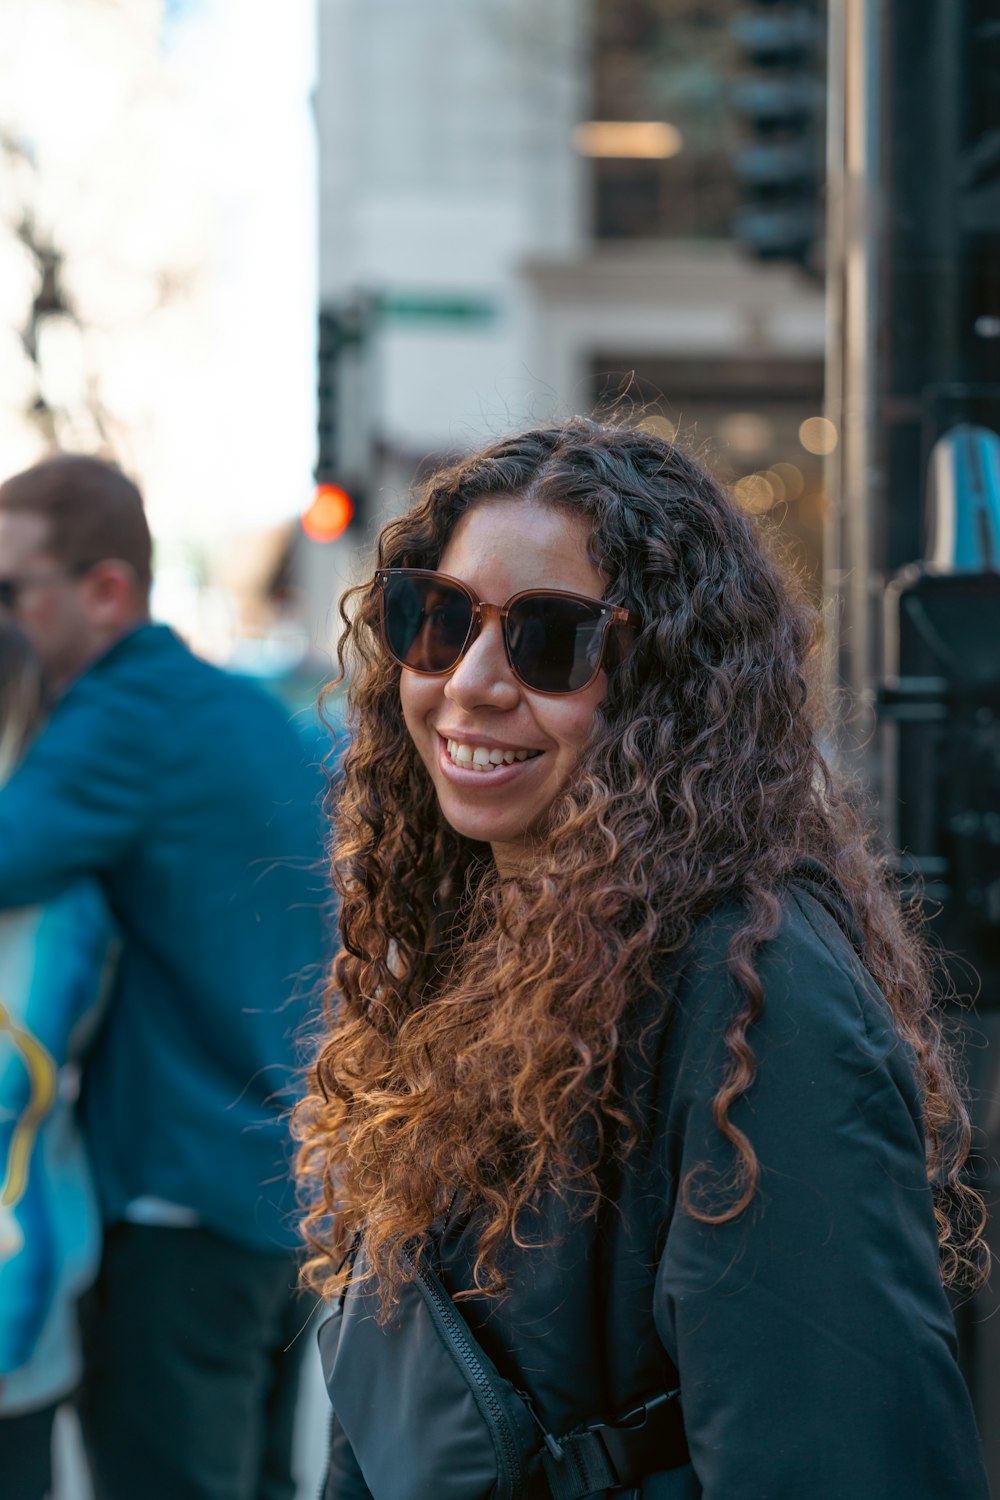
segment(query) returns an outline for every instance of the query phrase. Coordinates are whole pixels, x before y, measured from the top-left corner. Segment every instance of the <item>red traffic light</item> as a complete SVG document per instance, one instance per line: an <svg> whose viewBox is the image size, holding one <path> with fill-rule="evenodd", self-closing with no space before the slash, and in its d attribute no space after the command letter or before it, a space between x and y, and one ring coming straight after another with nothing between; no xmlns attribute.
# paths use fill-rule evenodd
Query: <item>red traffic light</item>
<svg viewBox="0 0 1000 1500"><path fill-rule="evenodd" d="M323 543L335 541L344 533L354 516L354 504L349 494L339 486L328 484L319 484L312 502L302 515L302 527L307 536L314 541Z"/></svg>

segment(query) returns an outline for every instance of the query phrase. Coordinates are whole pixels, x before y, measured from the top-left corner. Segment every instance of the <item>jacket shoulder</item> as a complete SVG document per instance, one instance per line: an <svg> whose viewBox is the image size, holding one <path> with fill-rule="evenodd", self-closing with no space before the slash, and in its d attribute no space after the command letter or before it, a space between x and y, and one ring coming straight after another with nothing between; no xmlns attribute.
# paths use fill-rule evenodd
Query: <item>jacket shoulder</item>
<svg viewBox="0 0 1000 1500"><path fill-rule="evenodd" d="M197 732L201 725L210 741L213 733L241 739L250 747L258 734L298 744L299 738L282 703L257 684L199 657L167 626L150 623L121 640L75 682L60 705L60 709L83 709L88 705L120 713L123 723L131 722L137 735L146 731L151 723L158 720L169 739L182 732Z"/></svg>
<svg viewBox="0 0 1000 1500"><path fill-rule="evenodd" d="M799 1075L803 1088L816 1078L829 1078L841 1069L857 1080L870 1068L889 1062L898 1082L917 1109L912 1053L893 1023L890 1006L834 912L808 890L792 885L781 894L781 920L776 934L753 950L752 964L760 988L757 1013L747 1035L760 1071L778 1067L789 1078ZM696 925L684 949L665 963L641 1009L645 1055L675 1096L712 1081L712 1093L719 1086L728 1058L725 1035L746 1005L748 995L730 965L730 946L748 914L740 902L722 902Z"/></svg>

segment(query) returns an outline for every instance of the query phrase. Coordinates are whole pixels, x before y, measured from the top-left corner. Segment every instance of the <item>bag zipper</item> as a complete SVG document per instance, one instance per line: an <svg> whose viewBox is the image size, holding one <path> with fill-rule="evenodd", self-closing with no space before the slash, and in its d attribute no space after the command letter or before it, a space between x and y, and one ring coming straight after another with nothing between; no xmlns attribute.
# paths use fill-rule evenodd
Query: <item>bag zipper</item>
<svg viewBox="0 0 1000 1500"><path fill-rule="evenodd" d="M519 1492L523 1479L516 1441L512 1435L507 1417L493 1389L488 1375L478 1357L478 1350L461 1320L457 1315L447 1294L425 1265L421 1264L417 1269L417 1274L448 1334L484 1398L500 1437L503 1451L501 1455L506 1472L502 1476L509 1487L509 1495L514 1498ZM412 1266L413 1262L407 1251L406 1256Z"/></svg>

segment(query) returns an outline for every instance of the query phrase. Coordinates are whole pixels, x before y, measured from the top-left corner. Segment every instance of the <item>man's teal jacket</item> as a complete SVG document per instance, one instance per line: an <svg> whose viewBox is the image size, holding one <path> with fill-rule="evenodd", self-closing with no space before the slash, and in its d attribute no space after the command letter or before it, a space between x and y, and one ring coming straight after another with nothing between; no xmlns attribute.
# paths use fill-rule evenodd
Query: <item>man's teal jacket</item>
<svg viewBox="0 0 1000 1500"><path fill-rule="evenodd" d="M150 1195L194 1210L204 1227L257 1249L278 1251L296 1242L287 1114L301 1076L303 1030L317 1011L329 911L322 828L322 772L280 705L253 686L196 658L166 626L146 624L118 642L69 688L12 779L0 790L0 908L44 902L83 876L98 875L125 939L107 1019L87 1063L82 1106L106 1223L117 1222L133 1200Z"/></svg>

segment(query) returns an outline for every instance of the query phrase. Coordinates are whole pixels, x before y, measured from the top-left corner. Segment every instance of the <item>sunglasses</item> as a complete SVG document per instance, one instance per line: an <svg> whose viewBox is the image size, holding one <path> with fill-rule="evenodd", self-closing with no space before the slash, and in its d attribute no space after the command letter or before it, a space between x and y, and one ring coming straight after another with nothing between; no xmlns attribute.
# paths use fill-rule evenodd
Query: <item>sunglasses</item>
<svg viewBox="0 0 1000 1500"><path fill-rule="evenodd" d="M500 621L505 652L512 673L524 687L544 695L557 696L578 692L591 685L602 668L618 664L632 642L623 627L638 628L638 619L627 610L580 594L553 589L528 589L512 595L503 605L485 603L467 585L442 573L423 569L397 568L376 571L375 586L379 592L382 641L389 656L404 668L425 676L443 676L453 671L478 635L486 618L495 614Z"/></svg>

